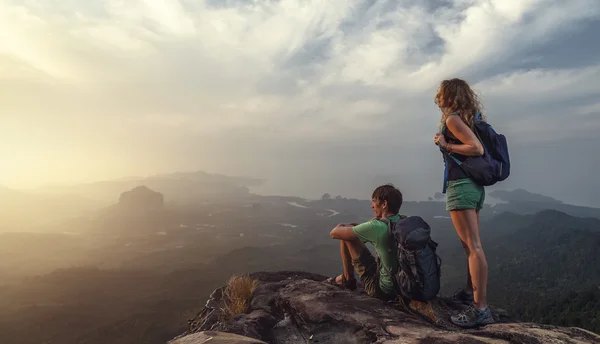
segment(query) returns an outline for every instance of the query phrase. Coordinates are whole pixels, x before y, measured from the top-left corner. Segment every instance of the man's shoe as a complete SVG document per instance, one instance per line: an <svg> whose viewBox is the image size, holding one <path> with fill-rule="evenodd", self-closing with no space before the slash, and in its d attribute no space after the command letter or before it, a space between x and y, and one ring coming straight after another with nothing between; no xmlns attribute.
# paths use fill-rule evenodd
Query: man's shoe
<svg viewBox="0 0 600 344"><path fill-rule="evenodd" d="M337 277L340 277L338 276L332 277L325 280L326 283L342 288L344 288L353 291L357 289L357 280L354 278L350 279L350 280L346 279L344 275L343 274L341 275L342 279L341 284L336 281Z"/></svg>
<svg viewBox="0 0 600 344"><path fill-rule="evenodd" d="M466 304L472 304L474 301L474 296L472 292L466 292L465 290L461 288L451 297L451 300L455 302L460 302Z"/></svg>
<svg viewBox="0 0 600 344"><path fill-rule="evenodd" d="M471 305L461 312L455 315L451 316L451 322L456 325L465 328L474 328L483 325L491 324L495 322L491 313L489 306L484 309L485 310L480 310L473 305Z"/></svg>

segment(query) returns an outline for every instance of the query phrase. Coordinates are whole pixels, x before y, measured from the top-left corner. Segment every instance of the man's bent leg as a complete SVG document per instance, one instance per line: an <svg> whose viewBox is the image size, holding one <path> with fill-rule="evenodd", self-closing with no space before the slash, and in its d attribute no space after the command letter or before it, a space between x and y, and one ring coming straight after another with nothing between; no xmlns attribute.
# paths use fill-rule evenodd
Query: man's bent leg
<svg viewBox="0 0 600 344"><path fill-rule="evenodd" d="M352 258L352 264L362 283L365 291L370 296L379 297L380 293L378 267L375 258L364 244L359 241L354 241L350 242L346 242L349 251Z"/></svg>
<svg viewBox="0 0 600 344"><path fill-rule="evenodd" d="M358 258L362 253L364 250L368 250L367 248L361 241L357 240L352 240L354 241L342 241L346 247L352 259Z"/></svg>
<svg viewBox="0 0 600 344"><path fill-rule="evenodd" d="M355 268L353 262L355 257L359 257L363 249L369 251L364 244L358 240L354 241L348 241L340 240L340 253L343 266L343 275L338 275L335 279L335 284L342 285L343 283L343 278L348 281L354 279L354 274Z"/></svg>
<svg viewBox="0 0 600 344"><path fill-rule="evenodd" d="M340 252L343 265L343 273L346 279L346 280L350 280L354 278L354 269L352 263L352 258L349 250L347 246L345 241L341 240L340 241ZM340 281L337 283L341 283L341 279Z"/></svg>
<svg viewBox="0 0 600 344"><path fill-rule="evenodd" d="M352 290L356 288L356 283L354 275L353 254L356 256L361 247L366 248L360 241L348 241L340 240L340 254L343 266L343 273L333 278L328 279L329 283L332 283L340 286L344 286Z"/></svg>

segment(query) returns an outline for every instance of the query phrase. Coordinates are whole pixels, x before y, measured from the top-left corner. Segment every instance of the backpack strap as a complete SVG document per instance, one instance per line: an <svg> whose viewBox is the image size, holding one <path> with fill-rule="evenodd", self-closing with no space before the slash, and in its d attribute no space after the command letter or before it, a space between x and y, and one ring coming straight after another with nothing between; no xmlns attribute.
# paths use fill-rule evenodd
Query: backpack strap
<svg viewBox="0 0 600 344"><path fill-rule="evenodd" d="M442 153L444 157L445 166L444 170L444 174L443 189L442 193L445 194L447 189L448 176L447 157L452 158L457 164L457 165L462 167L462 162L458 159L447 152L440 147L438 148ZM473 131L484 148L484 152L488 152L486 148L483 144L483 142L478 132L473 129ZM481 112L477 111L475 119L477 121L481 121L482 117ZM443 132L446 128L445 124L440 132L443 136ZM459 114L456 112L450 114L447 116L455 115Z"/></svg>
<svg viewBox="0 0 600 344"><path fill-rule="evenodd" d="M439 278L441 275L441 269L442 261L441 257L437 254L436 250L438 246L438 243L434 241L434 240L430 238L428 244L435 253L437 266L437 273Z"/></svg>
<svg viewBox="0 0 600 344"><path fill-rule="evenodd" d="M385 223L387 225L388 231L388 235L390 240L394 243L395 241L394 234L393 236L392 229L392 223L387 217L383 217L381 218L377 218L377 220L378 220ZM387 270L384 265L384 269L392 276L391 271ZM388 249L388 252L392 251L390 250L392 249ZM379 261L379 256L377 256L377 257Z"/></svg>
<svg viewBox="0 0 600 344"><path fill-rule="evenodd" d="M445 194L447 189L448 175L449 172L448 169L447 157L451 158L456 162L458 166L462 166L462 162L458 159L447 152L440 147L439 148L439 149L442 153L444 157L444 164L445 162L444 171L443 188L442 193Z"/></svg>
<svg viewBox="0 0 600 344"><path fill-rule="evenodd" d="M407 273L412 277L417 284L421 287L423 286L423 282L421 280L416 268L416 252L413 252L413 254L409 254L406 250L402 249L403 250L407 260L408 260L410 269Z"/></svg>
<svg viewBox="0 0 600 344"><path fill-rule="evenodd" d="M460 165L462 164L462 162L456 158L449 154L440 147L439 146L440 151L446 156L448 156L452 158ZM447 128L444 122L441 130L439 132L440 134L445 136L444 133L447 129ZM481 115L480 112L477 112L476 116L476 120L480 120L481 119ZM448 115L449 116L458 115L458 112L453 112Z"/></svg>
<svg viewBox="0 0 600 344"><path fill-rule="evenodd" d="M477 137L481 144L484 150L484 154L487 154L487 150L488 151L483 141L480 136L478 131L474 128L473 127L473 131ZM478 122L482 121L482 117L480 112L477 112L476 117L476 122Z"/></svg>
<svg viewBox="0 0 600 344"><path fill-rule="evenodd" d="M378 254L377 257L377 261L378 265L382 266L384 269L389 275L398 294L401 295L401 289L398 283L394 273L385 267L385 265L381 264L381 260ZM392 221L390 221L387 217L384 217L380 218L375 218L378 220L387 224L388 230L388 235L392 243L394 243L393 247L395 247L397 251L397 246L395 238L393 234ZM399 264L398 262L398 266L399 268ZM396 260L398 260L397 257Z"/></svg>
<svg viewBox="0 0 600 344"><path fill-rule="evenodd" d="M445 166L444 168L443 187L442 194L446 194L448 178L448 163L447 161L448 157L453 159L459 166L463 163L455 157L450 154L440 147L438 147L440 151L443 154ZM445 136L444 133L446 131L447 127L446 127L445 123L444 123L439 133ZM458 115L458 112L453 112L447 116Z"/></svg>
<svg viewBox="0 0 600 344"><path fill-rule="evenodd" d="M388 234L393 243L397 244L393 246L398 250L403 250L402 254L404 254L409 262L409 268L407 272L401 265L399 260L398 265L398 269L402 269L406 273L415 280L418 285L422 287L423 284L417 271L416 264L416 253L410 254L399 245L396 241L393 231L394 230L392 222L387 218L381 218L380 220L388 225ZM393 273L384 267L384 268L392 278L394 285L399 292L402 291L400 287L397 283L397 281ZM398 255L399 251L395 253ZM378 261L379 263L379 256Z"/></svg>
<svg viewBox="0 0 600 344"><path fill-rule="evenodd" d="M404 272L414 279L419 286L423 287L423 281L421 281L420 277L417 271L416 264L416 251L412 255L401 246L403 245L396 245L396 248L402 250L402 254L406 256L406 260L408 260L409 264L409 269L403 269ZM395 236L393 235L391 226L387 228L389 228L389 233L395 241ZM399 269L404 267L399 264ZM399 253L401 252L397 252L397 254Z"/></svg>

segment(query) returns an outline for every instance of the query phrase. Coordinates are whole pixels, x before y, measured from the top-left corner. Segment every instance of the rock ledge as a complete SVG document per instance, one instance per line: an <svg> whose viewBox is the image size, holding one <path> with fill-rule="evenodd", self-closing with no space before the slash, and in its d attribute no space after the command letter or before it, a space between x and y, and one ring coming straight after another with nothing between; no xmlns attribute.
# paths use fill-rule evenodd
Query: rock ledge
<svg viewBox="0 0 600 344"><path fill-rule="evenodd" d="M219 321L223 287L215 290L200 313L188 322L188 331L168 344L235 343L305 344L310 343L407 343L525 343L529 344L556 343L600 343L600 335L578 328L514 322L501 309L492 309L497 323L473 330L463 330L448 322L448 316L463 307L441 297L428 303L412 302L408 308L403 308L396 304L389 304L372 298L361 292L350 292L321 282L325 276L302 272L285 272L262 272L251 274L259 283L251 301L249 310L226 323Z"/></svg>

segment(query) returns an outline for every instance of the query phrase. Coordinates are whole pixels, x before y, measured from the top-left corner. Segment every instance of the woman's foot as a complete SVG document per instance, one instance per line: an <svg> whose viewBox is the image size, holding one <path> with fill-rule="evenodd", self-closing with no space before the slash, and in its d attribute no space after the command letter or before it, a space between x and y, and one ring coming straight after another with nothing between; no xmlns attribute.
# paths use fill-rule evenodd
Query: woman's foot
<svg viewBox="0 0 600 344"><path fill-rule="evenodd" d="M491 313L491 309L487 305L484 309L480 309L473 304L470 305L470 306L461 312L455 315L451 316L451 322L456 325L465 328L474 328L483 325L491 324L495 322Z"/></svg>
<svg viewBox="0 0 600 344"><path fill-rule="evenodd" d="M343 274L338 276L329 278L326 281L327 283L340 287L351 290L355 290L357 287L357 282L355 278L347 279Z"/></svg>

